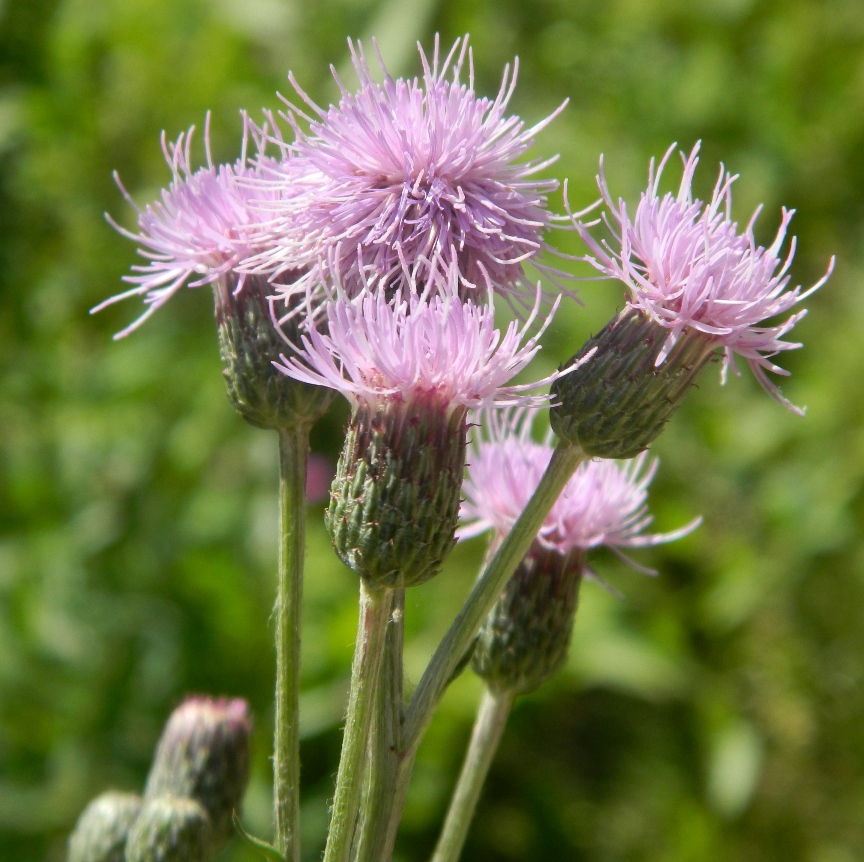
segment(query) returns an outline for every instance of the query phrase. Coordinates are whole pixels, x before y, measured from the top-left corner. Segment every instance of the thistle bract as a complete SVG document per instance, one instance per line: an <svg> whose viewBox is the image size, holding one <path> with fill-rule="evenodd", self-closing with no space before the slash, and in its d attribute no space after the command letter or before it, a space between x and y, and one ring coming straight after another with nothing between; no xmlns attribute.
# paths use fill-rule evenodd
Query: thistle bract
<svg viewBox="0 0 864 862"><path fill-rule="evenodd" d="M603 458L631 458L648 448L680 405L699 373L715 352L716 344L701 332L693 330L682 333L660 364L657 360L666 349L666 332L654 320L637 309L628 306L588 342L563 370L567 371L552 384L553 405L550 411L550 424L558 437L580 447L587 456Z"/></svg>
<svg viewBox="0 0 864 862"><path fill-rule="evenodd" d="M142 799L139 795L109 791L91 801L80 816L69 841L68 862L123 862L128 833L142 808Z"/></svg>
<svg viewBox="0 0 864 862"><path fill-rule="evenodd" d="M289 315L277 330L273 319L269 297L273 287L260 275L247 275L242 285L232 272L214 281L215 311L221 359L228 397L235 409L251 424L264 428L283 428L312 423L322 415L333 399L333 392L327 388L291 379L278 371L273 362L286 347L286 342L299 344L302 317L298 314Z"/></svg>
<svg viewBox="0 0 864 862"><path fill-rule="evenodd" d="M209 818L214 846L217 850L233 833L233 813L239 810L249 777L249 735L251 727L247 704L243 700L190 697L172 713L160 739L145 789L145 800L167 796L194 799L202 805Z"/></svg>
<svg viewBox="0 0 864 862"><path fill-rule="evenodd" d="M211 842L211 825L205 808L194 799L162 795L147 800L130 831L126 849L125 862L210 862L215 852Z"/></svg>
<svg viewBox="0 0 864 862"><path fill-rule="evenodd" d="M362 404L353 411L331 489L331 502L324 518L337 555L350 569L377 586L398 587L417 585L434 576L455 543L467 434L465 407L453 408L433 393L426 396L419 394L407 402L392 402L375 406Z"/></svg>
<svg viewBox="0 0 864 862"><path fill-rule="evenodd" d="M562 555L535 542L508 582L479 632L472 655L471 667L492 690L523 694L536 688L560 670L567 658L582 576L583 553L575 552Z"/></svg>

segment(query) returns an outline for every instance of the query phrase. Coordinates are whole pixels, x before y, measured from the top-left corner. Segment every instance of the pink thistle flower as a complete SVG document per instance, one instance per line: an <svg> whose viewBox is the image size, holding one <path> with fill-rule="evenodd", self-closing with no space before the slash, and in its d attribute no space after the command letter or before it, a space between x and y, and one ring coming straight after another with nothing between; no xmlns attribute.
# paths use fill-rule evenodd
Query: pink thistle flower
<svg viewBox="0 0 864 862"><path fill-rule="evenodd" d="M242 290L246 277L238 268L241 262L261 250L258 207L262 201L289 193L290 184L286 183L278 190L251 184L251 179L268 176L277 171L282 176L303 173L301 160L290 159L282 163L260 152L254 164L248 163L246 151L250 132L259 140L259 150L268 131L256 129L244 115L244 134L241 158L233 164L213 165L210 149L208 117L205 133L206 166L196 171L192 169L191 146L194 126L171 144L162 136L163 153L174 178L163 192L160 200L140 210L115 176L121 191L138 213L138 233L127 231L108 216L109 222L122 234L140 244L139 253L149 261L146 265L131 267L140 274L123 277L134 287L103 302L91 310L91 314L130 296L141 295L148 308L138 319L115 336L120 339L137 328L183 286L196 287L212 283L228 274L237 273L234 294Z"/></svg>
<svg viewBox="0 0 864 862"><path fill-rule="evenodd" d="M548 403L548 396L527 394L557 378L557 374L528 385L505 385L529 364L540 349L539 339L557 309L557 301L534 337L526 337L539 312L539 292L532 312L525 322L511 322L503 333L495 327L493 303L479 305L461 301L458 295L459 276L454 266L446 277L439 273L422 294L413 283L393 293L383 288L379 280L370 281L362 293L350 299L343 290L324 304L322 316L326 319L327 332L311 327L302 336L294 357L281 356L277 368L295 380L339 390L356 407L359 401L371 406L390 401L406 402L425 395L440 403L465 408L524 403L536 405Z"/></svg>
<svg viewBox="0 0 864 862"><path fill-rule="evenodd" d="M603 545L622 556L619 549L625 547L646 547L678 539L695 529L703 519L698 518L680 529L667 533L645 533L653 520L647 509L647 491L658 465L657 459L646 464L647 452L629 461L598 459L583 462L569 481L544 521L536 540L542 546L563 556ZM464 498L460 515L463 523L458 532L458 539L467 539L492 529L501 537L508 533L534 492L551 458L553 450L550 437L540 444L532 439L531 430L537 412L524 409L485 412L485 435L479 434L471 444L467 474L462 490Z"/></svg>
<svg viewBox="0 0 864 862"><path fill-rule="evenodd" d="M303 242L322 270L307 277L310 284L332 271L347 285L361 291L371 273L387 281L407 274L425 283L435 271L457 265L462 289L488 288L516 294L525 284L523 265L547 247L543 237L553 221L546 209L546 197L559 183L534 177L556 159L517 162L533 144L534 138L565 106L529 129L518 116L505 113L515 86L518 60L511 75L508 65L496 99L481 98L474 92L473 65L467 39L459 39L441 64L437 36L431 63L420 47L423 81L390 78L379 55L385 81L375 84L360 44L348 43L361 89L352 95L336 77L342 94L339 103L325 111L313 103L290 75L291 83L315 115L311 119L289 102L286 117L296 131L295 151L315 169L304 194L266 206L274 218L269 224L273 246L254 262L259 271L279 272L290 265ZM468 84L459 80L467 59ZM301 118L309 123L308 134L300 129Z"/></svg>
<svg viewBox="0 0 864 862"><path fill-rule="evenodd" d="M699 142L686 158L682 152L684 170L678 193L659 196L660 177L675 145L667 151L656 172L651 161L647 191L642 194L632 220L623 200L613 202L602 167L597 182L609 212L603 217L616 239L615 250L606 241L596 242L585 224L575 220L576 227L592 253L584 259L607 276L621 280L630 290L629 306L638 309L669 332L655 363L661 365L684 333L697 332L724 350L722 377L724 384L729 368L739 375L733 358L736 353L746 359L759 383L772 397L797 414L804 413L782 397L776 384L765 373L789 374L770 360L778 353L803 346L783 339L807 312L801 309L775 325L761 326L762 321L784 314L823 285L835 265L833 257L825 276L807 290L787 288L796 243L794 237L784 260L780 254L794 210L783 209L780 227L773 243L767 248L757 246L752 229L762 207L758 208L742 234L731 217L731 185L737 178L721 167L711 200L706 204L692 197L692 180L698 162Z"/></svg>

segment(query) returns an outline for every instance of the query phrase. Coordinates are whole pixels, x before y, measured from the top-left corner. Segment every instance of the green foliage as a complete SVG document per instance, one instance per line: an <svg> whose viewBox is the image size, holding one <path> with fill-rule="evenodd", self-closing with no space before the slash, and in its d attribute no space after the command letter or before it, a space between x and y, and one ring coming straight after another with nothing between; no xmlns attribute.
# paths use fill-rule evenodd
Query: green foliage
<svg viewBox="0 0 864 862"><path fill-rule="evenodd" d="M90 318L87 309L116 291L134 259L133 247L104 224L104 209L129 226L134 217L110 179L115 168L140 204L152 200L169 177L157 143L161 129L173 137L212 110L215 158L234 159L239 139L238 109L276 108L288 66L316 100L334 97L326 64L346 65L345 37L378 34L398 73L418 71L412 41L472 33L479 90L495 93L503 64L519 53L521 81L512 106L531 123L569 96L571 107L538 139L538 154L562 153L554 174L568 177L574 209L593 201L598 153L605 152L611 190L633 201L644 183L648 157L704 139L700 187L709 193L720 159L737 173L735 214L745 222L758 202L767 205L757 233L770 238L782 204L798 209L795 280L811 284L837 252L838 270L796 331L807 347L783 359L793 373L783 392L810 411L803 421L770 402L746 374L722 391L710 368L654 447L662 462L653 494L658 529L671 529L701 512L706 525L682 542L637 554L662 576L643 580L601 554L589 562L628 596L623 602L586 583L567 672L517 705L464 856L475 861L534 859L843 862L864 857L860 825L864 783L864 543L864 455L862 237L864 233L864 20L857 0L542 0L338 1L306 5L286 0L10 0L0 8L0 793L0 858L14 862L64 859L66 837L87 801L111 786L139 792L160 727L186 691L245 697L256 715L253 774L243 820L254 834L268 835L273 672L272 626L267 626L275 589L276 435L247 427L225 401L209 292L184 290L140 330L118 344L109 339L140 312L133 300ZM319 858L336 761L355 616L356 577L333 556L318 507L311 512L304 639L304 838L309 859ZM421 750L397 853L406 862L428 857L456 773L479 688L468 674L456 683ZM409 595L407 666L413 680L467 592L484 549L474 542L456 550L440 576ZM571 304L547 334L538 376L569 357L620 305L620 289L603 281L583 284L584 309ZM345 406L334 408L313 434L313 449L336 461ZM255 860L257 852L236 840L222 860ZM554 241L578 255L577 237L562 231Z"/></svg>

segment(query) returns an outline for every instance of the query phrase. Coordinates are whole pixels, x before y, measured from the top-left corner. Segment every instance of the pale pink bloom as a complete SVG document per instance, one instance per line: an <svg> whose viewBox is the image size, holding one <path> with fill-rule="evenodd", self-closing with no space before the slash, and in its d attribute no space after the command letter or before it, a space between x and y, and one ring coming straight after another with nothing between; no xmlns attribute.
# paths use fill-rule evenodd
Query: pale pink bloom
<svg viewBox="0 0 864 862"><path fill-rule="evenodd" d="M550 383L557 375L526 385L506 385L529 364L540 348L539 339L557 308L557 301L535 336L527 337L539 311L539 290L534 309L525 322L511 322L503 333L495 325L492 301L479 305L459 299L458 274L453 267L447 276L439 274L422 294L414 283L393 291L374 280L360 295L351 297L341 290L321 307L326 332L312 326L301 337L302 344L291 357L283 355L275 366L293 379L338 390L355 405L359 400L372 405L386 400L407 401L414 397L433 396L454 407L475 408L492 404L547 403L549 396L527 394Z"/></svg>
<svg viewBox="0 0 864 862"><path fill-rule="evenodd" d="M584 462L579 466L545 519L537 537L541 545L562 555L603 545L615 550L625 547L644 547L675 540L689 533L701 523L700 517L678 530L667 533L645 533L653 519L647 508L647 492L657 468L657 459L647 463L647 452L626 461L599 459ZM531 498L552 456L553 448L549 436L542 444L532 439L531 432L536 410L484 411L483 432L478 432L470 445L466 478L462 488L464 499L460 513L463 523L457 536L463 540L493 529L500 537L507 534Z"/></svg>
<svg viewBox="0 0 864 862"><path fill-rule="evenodd" d="M546 195L557 188L558 182L534 177L556 159L520 161L538 134L562 109L529 128L507 109L516 82L517 61L511 74L508 66L496 99L481 98L474 92L472 56L466 39L459 39L441 63L437 37L431 62L420 47L423 80L391 79L379 57L385 81L375 83L360 44L348 42L360 89L351 94L337 77L341 95L338 105L325 110L314 104L291 76L291 83L311 109L311 118L289 103L285 116L297 133L292 149L315 169L307 178L305 193L263 208L273 219L268 223L273 247L251 263L260 271L277 272L293 263L300 245L319 261L318 271L306 277L310 285L334 272L343 284L360 291L371 275L387 279L409 276L425 282L435 268L458 267L463 297L476 288L518 293L527 286L522 265L547 247L543 237L553 221L546 208ZM460 79L467 65L467 84Z"/></svg>
<svg viewBox="0 0 864 862"><path fill-rule="evenodd" d="M604 218L615 239L614 248L608 241L596 242L583 222L574 222L592 254L584 258L602 273L625 282L630 292L629 304L645 313L670 332L656 363L661 364L681 336L689 329L702 333L724 349L722 376L724 383L730 366L737 375L733 354L744 356L762 387L778 401L798 413L764 372L789 375L770 360L779 352L799 348L802 344L782 339L807 312L801 309L775 325L759 325L764 321L786 313L824 284L833 269L833 257L825 276L809 289L787 289L796 243L793 236L784 260L781 251L794 210L782 209L781 225L773 242L767 249L757 245L752 229L762 207L757 208L742 234L731 217L731 185L737 178L721 167L711 200L706 204L692 196L692 180L698 161L699 142L686 158L682 152L684 168L678 193L659 196L660 175L676 146L670 147L656 171L652 158L647 191L642 194L632 219L623 200L613 202L601 164L598 184L608 211Z"/></svg>
<svg viewBox="0 0 864 862"><path fill-rule="evenodd" d="M209 133L205 127L206 166L194 171L192 166L191 147L194 126L171 144L162 136L163 153L174 178L163 191L160 200L140 210L117 179L122 192L138 213L138 233L128 231L108 217L111 224L121 233L139 244L139 253L149 262L145 265L131 267L139 274L123 277L134 287L101 303L91 311L96 312L118 301L134 295L141 295L148 309L136 321L114 337L119 338L131 332L173 296L184 284L195 287L208 284L229 273L236 272L242 260L260 251L259 208L263 200L287 194L288 184L279 190L252 186L251 178L269 176L277 170L281 176L304 171L299 160L287 160L284 164L260 152L252 164L246 154L250 133L262 141L266 130L258 130L244 117L243 153L235 164L214 165L210 153ZM236 281L236 292L242 291L245 275L239 271Z"/></svg>

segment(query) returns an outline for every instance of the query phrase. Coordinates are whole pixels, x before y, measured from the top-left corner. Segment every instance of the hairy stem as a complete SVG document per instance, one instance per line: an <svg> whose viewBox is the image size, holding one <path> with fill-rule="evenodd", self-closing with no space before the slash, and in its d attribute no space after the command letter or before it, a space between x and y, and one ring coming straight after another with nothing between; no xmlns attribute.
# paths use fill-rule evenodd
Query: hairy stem
<svg viewBox="0 0 864 862"><path fill-rule="evenodd" d="M403 665L404 611L405 589L397 589L394 594L392 611L387 633L384 658L376 697L373 727L369 746L367 775L360 827L354 857L355 862L380 862L388 833L388 818L395 792L400 763L398 750L403 718Z"/></svg>
<svg viewBox="0 0 864 862"><path fill-rule="evenodd" d="M375 697L382 661L393 595L393 589L375 590L361 579L359 619L346 723L328 837L323 862L346 862L349 858L362 786L364 766L374 711Z"/></svg>
<svg viewBox="0 0 864 862"><path fill-rule="evenodd" d="M279 429L280 475L280 518L279 569L276 606L276 698L274 754L274 811L276 847L288 862L300 862L299 816L299 791L300 769L299 742L299 702L302 598L306 508L305 491L309 436L309 427L301 424L294 427Z"/></svg>
<svg viewBox="0 0 864 862"><path fill-rule="evenodd" d="M513 701L513 694L505 692L494 693L487 689L480 704L471 739L461 773L453 795L444 826L431 862L458 862L482 789L505 727Z"/></svg>

